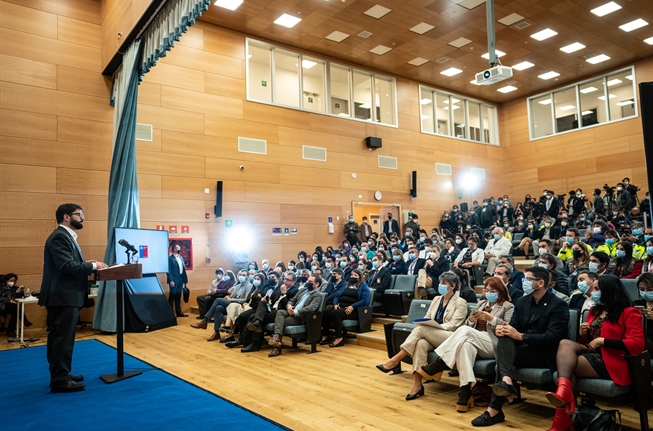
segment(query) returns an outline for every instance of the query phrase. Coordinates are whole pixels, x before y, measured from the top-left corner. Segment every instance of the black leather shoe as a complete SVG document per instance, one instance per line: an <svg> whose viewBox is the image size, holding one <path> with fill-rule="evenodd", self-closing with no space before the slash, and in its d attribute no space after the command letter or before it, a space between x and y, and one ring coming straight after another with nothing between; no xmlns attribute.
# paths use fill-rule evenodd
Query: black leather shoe
<svg viewBox="0 0 653 431"><path fill-rule="evenodd" d="M414 394L407 394L405 398L408 401L413 400L419 398L420 396L424 396L424 387L422 386L418 392Z"/></svg>
<svg viewBox="0 0 653 431"><path fill-rule="evenodd" d="M85 389L85 384L81 383L77 383L69 379L66 383L59 384L51 387L51 392L53 393L76 392L81 391Z"/></svg>
<svg viewBox="0 0 653 431"><path fill-rule="evenodd" d="M235 337L233 336L225 336L218 341L221 343L226 343L235 341Z"/></svg>
<svg viewBox="0 0 653 431"><path fill-rule="evenodd" d="M243 353L254 352L260 351L260 345L259 345L252 343L247 346L241 349L242 354Z"/></svg>
<svg viewBox="0 0 653 431"><path fill-rule="evenodd" d="M84 381L84 376L82 375L75 375L69 374L69 378L74 382L78 383Z"/></svg>
<svg viewBox="0 0 653 431"><path fill-rule="evenodd" d="M514 385L510 385L503 381L501 381L493 385L492 388L494 395L505 397L511 399L518 397L518 393L516 388Z"/></svg>
<svg viewBox="0 0 653 431"><path fill-rule="evenodd" d="M242 345L240 341L238 340L234 340L236 341L229 341L224 343L226 347L230 348L234 348L239 346Z"/></svg>
<svg viewBox="0 0 653 431"><path fill-rule="evenodd" d="M487 410L485 412L470 422L472 425L477 427L481 427L494 425L505 421L505 414L501 411L496 415L493 418Z"/></svg>
<svg viewBox="0 0 653 431"><path fill-rule="evenodd" d="M259 333L262 332L261 321L257 319L253 321L248 323L246 327L250 331L255 333Z"/></svg>
<svg viewBox="0 0 653 431"><path fill-rule="evenodd" d="M345 341L343 337L339 343L333 343L329 344L329 347L333 348L336 347L341 347L345 345Z"/></svg>
<svg viewBox="0 0 653 431"><path fill-rule="evenodd" d="M188 315L186 314L181 313L177 313L177 315L175 316L180 317L188 317Z"/></svg>
<svg viewBox="0 0 653 431"><path fill-rule="evenodd" d="M395 367L390 369L385 368L383 364L379 364L381 365L377 365L376 368L385 373L388 373L392 371L393 373L397 373L399 372L401 368L401 364L399 364Z"/></svg>
<svg viewBox="0 0 653 431"><path fill-rule="evenodd" d="M427 365L421 367L418 373L428 380L440 381L443 371L446 367L446 363L440 358L433 362Z"/></svg>

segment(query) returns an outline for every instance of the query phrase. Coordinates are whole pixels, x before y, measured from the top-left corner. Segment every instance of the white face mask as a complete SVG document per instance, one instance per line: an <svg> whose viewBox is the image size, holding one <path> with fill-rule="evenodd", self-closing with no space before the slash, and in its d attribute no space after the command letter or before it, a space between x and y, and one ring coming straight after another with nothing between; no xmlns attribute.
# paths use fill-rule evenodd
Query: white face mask
<svg viewBox="0 0 653 431"><path fill-rule="evenodd" d="M5 284L9 287L13 287L15 283L16 282L10 281L9 281Z"/></svg>
<svg viewBox="0 0 653 431"><path fill-rule="evenodd" d="M548 250L545 248L539 248L539 254L542 255L548 253Z"/></svg>

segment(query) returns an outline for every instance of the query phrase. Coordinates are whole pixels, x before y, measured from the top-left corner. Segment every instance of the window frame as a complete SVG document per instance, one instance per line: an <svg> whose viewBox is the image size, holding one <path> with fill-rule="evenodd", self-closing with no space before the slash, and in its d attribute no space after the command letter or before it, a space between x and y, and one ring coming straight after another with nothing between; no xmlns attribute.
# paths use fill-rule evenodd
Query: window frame
<svg viewBox="0 0 653 431"><path fill-rule="evenodd" d="M312 53L306 54L296 50L279 46L251 38L245 38L246 68L246 100L252 102L291 109L321 115L389 127L398 128L398 111L396 78L392 76L381 74L365 69L342 63L330 61ZM298 88L300 97L299 107L282 104L277 102L276 58L275 53L276 49L297 54L299 59ZM253 98L250 94L250 73L249 50L250 44L269 48L271 57L270 68L271 102ZM325 107L324 112L304 108L303 96L304 92L303 71L301 64L305 56L322 61L324 69L323 80ZM349 117L331 113L331 64L348 70L349 78L351 107L349 105ZM370 119L361 119L355 118L354 105L354 81L353 77L355 72L371 75L371 86L370 91L372 96L371 105L371 114ZM383 123L377 116L377 104L374 93L376 77L390 82L392 86L393 114L393 123Z"/></svg>
<svg viewBox="0 0 653 431"><path fill-rule="evenodd" d="M500 146L498 124L498 107L480 100L468 97L420 84L418 87L418 102L420 106L419 124L421 133L431 135L491 146ZM479 108L479 124L483 141L475 140L468 138L460 138L455 135L454 113L453 109L447 110L448 114L447 124L449 134L438 133L438 121L440 118L437 114L437 97L432 97L435 95L441 97L447 97L449 101L449 106L456 102L451 102L455 98L461 102L461 108L464 108L464 119L465 123L464 136L470 137L469 110L469 102L478 104ZM483 107L494 109L495 114L489 116L488 121L489 129L488 142L485 142ZM424 107L421 103L423 90L431 93L431 107L425 112ZM427 113L431 114L433 122L433 132L424 129L422 117Z"/></svg>
<svg viewBox="0 0 653 431"><path fill-rule="evenodd" d="M639 112L636 73L635 66L631 65L596 76L565 86L551 89L551 90L528 97L527 101L529 140L534 141L551 137L607 125L621 121L634 119L639 117ZM627 117L612 119L611 110L609 99L610 92L607 84L609 77L626 72L630 72L632 76L631 85L632 85L634 106L634 114ZM599 80L602 81L604 91L606 115L606 121L600 122L585 126L582 125L582 111L580 91L582 86ZM566 90L573 90L576 95L576 109L575 113L578 119L579 127L559 132L556 132L555 93ZM534 100L547 96L551 99L550 107L553 133L543 136L535 137L534 130L533 112L531 107Z"/></svg>

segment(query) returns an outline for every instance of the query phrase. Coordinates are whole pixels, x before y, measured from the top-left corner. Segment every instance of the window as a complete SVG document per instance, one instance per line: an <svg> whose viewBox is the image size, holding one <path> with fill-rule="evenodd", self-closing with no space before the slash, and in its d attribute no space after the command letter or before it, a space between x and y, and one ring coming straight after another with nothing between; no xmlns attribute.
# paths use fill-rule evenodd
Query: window
<svg viewBox="0 0 653 431"><path fill-rule="evenodd" d="M422 133L450 136L470 141L498 145L497 110L495 106L488 105L478 101L447 93L424 86L419 86L421 129Z"/></svg>
<svg viewBox="0 0 653 431"><path fill-rule="evenodd" d="M247 39L247 100L278 105L285 107L304 110L393 126L397 126L396 99L396 83L395 79L287 50L263 42Z"/></svg>
<svg viewBox="0 0 653 431"><path fill-rule="evenodd" d="M531 140L588 127L637 116L637 106L633 66L598 78L585 81L548 93L535 96L528 99L529 123Z"/></svg>

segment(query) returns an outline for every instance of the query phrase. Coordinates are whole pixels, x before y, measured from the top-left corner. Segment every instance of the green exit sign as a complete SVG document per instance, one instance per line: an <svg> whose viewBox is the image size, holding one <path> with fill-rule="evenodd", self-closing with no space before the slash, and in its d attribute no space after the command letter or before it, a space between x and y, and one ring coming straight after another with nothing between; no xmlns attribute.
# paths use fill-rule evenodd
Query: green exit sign
<svg viewBox="0 0 653 431"><path fill-rule="evenodd" d="M458 194L458 199L462 199L462 194Z"/></svg>
<svg viewBox="0 0 653 431"><path fill-rule="evenodd" d="M267 87L267 81L263 80L262 82L262 86L265 87Z"/></svg>
<svg viewBox="0 0 653 431"><path fill-rule="evenodd" d="M232 220L225 220L225 227L227 227L227 228L232 226Z"/></svg>

